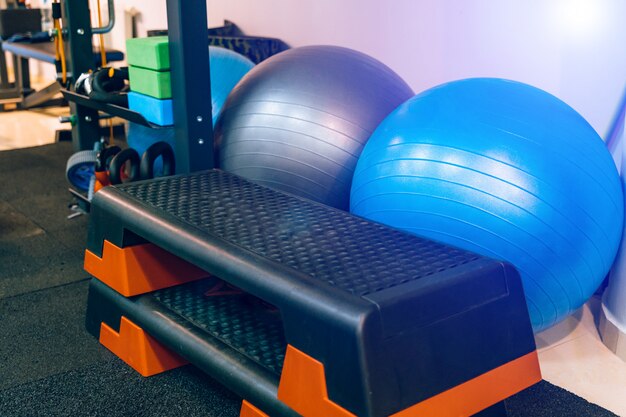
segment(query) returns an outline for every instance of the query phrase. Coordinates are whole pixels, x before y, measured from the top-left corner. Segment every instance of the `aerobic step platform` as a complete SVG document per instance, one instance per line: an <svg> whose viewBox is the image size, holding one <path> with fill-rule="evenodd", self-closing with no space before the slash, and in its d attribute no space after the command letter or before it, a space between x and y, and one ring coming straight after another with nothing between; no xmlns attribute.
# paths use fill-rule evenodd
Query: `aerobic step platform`
<svg viewBox="0 0 626 417"><path fill-rule="evenodd" d="M369 417L456 416L476 414L541 380L533 335L518 274L510 265L401 232L320 204L254 184L218 169L204 172L109 187L97 193L92 203L85 268L97 278L91 281L86 326L109 349L146 376L190 362L245 398L240 416Z"/></svg>

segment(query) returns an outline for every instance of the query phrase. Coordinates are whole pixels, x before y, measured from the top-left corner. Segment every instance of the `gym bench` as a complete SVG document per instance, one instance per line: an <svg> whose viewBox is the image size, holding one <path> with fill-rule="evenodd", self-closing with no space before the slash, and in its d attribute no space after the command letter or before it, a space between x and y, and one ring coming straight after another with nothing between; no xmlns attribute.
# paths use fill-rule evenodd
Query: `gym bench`
<svg viewBox="0 0 626 417"><path fill-rule="evenodd" d="M38 91L34 91L31 87L29 71L29 59L57 65L54 42L29 43L25 42L0 42L0 52L2 56L0 64L0 74L2 78L2 87L0 91L0 103L7 103L17 103L19 109L25 109L46 105L56 105L61 103L51 100L61 92L61 84L56 81ZM15 83L8 83L7 68L3 55L5 51L12 53L15 75ZM107 49L106 54L107 62L123 61L124 57L122 51ZM94 60L97 66L101 66L101 56L99 51L94 50Z"/></svg>

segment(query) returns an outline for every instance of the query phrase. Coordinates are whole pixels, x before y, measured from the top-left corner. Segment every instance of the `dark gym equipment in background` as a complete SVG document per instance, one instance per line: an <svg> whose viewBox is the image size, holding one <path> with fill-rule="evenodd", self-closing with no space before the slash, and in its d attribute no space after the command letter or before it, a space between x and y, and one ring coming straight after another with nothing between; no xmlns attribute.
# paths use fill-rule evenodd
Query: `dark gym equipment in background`
<svg viewBox="0 0 626 417"><path fill-rule="evenodd" d="M41 32L41 11L37 9L9 9L0 11L0 38L5 40L0 42L0 50L10 53L13 58L13 68L16 76L13 82L9 82L4 54L0 58L0 103L14 103L17 109L27 109L42 106L65 104L62 100L54 99L61 91L62 86L57 80L39 91L34 91L31 87L29 61L34 60L50 64L59 67L52 35L46 32ZM108 62L120 61L124 59L124 55L120 50L106 49L105 55ZM85 58L95 69L101 65L101 53L90 46L93 56ZM68 44L68 51L75 46Z"/></svg>
<svg viewBox="0 0 626 417"><path fill-rule="evenodd" d="M256 63L289 47L278 39L244 35L234 23L226 21L223 27L207 29L206 4L200 1L167 0L168 31L154 31L152 35L167 34L169 38L172 94L177 99L173 108L176 164L178 172L190 172L213 167L212 131L210 100L210 89L208 45L221 46L242 53ZM85 96L70 89L65 89L61 92L70 103L73 117L72 136L75 150L90 150L100 138L98 116L100 112L152 128L160 128L148 122L141 114L113 104L90 100ZM67 14L65 22L68 28L68 49L73 52L69 55L68 64L73 74L81 74L95 69L80 63L87 53L86 39L91 39L88 15L88 4L83 0L67 0L66 7L73 11ZM109 10L114 9L110 0Z"/></svg>

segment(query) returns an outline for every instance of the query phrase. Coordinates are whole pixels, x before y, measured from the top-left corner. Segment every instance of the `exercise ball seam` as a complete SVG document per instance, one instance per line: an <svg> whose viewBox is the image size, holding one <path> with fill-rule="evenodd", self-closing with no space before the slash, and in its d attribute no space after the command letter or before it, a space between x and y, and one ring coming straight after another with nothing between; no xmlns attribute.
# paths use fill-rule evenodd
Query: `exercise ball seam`
<svg viewBox="0 0 626 417"><path fill-rule="evenodd" d="M530 259L535 259L540 266L544 269L553 277L553 281L558 283L564 294L567 294L561 280L555 276L545 264L538 260L533 256L524 248L518 245L509 239L498 236L488 229L462 219L444 215L440 213L415 210L394 210L388 209L386 210L376 210L368 211L363 214L369 217L377 213L395 213L402 212L416 214L423 214L435 217L439 217L456 221L483 231L488 234L496 236L507 242L512 246L518 248L522 253L526 253ZM500 220L523 232L538 242L540 242L555 255L557 255L551 248L535 235L531 234L518 226L501 217L492 214L474 206L469 207L476 209ZM428 196L429 198L445 200L451 201L462 205L464 204L457 201L432 196ZM575 279L581 297L584 292L578 279ZM574 304L568 295L567 297L569 306ZM572 271L569 265L566 267L571 270L573 277L578 275ZM483 245L473 244L482 248ZM415 227L406 227L406 229L412 229ZM503 259L501 255L497 257L508 261L507 259Z"/></svg>
<svg viewBox="0 0 626 417"><path fill-rule="evenodd" d="M294 162L311 168L318 172L322 173L332 179L332 175L314 166L297 159L282 157L274 153L254 152L239 152L239 153L226 156L221 159L222 165L228 168L228 163L225 163L226 161L233 160L240 157L245 155L247 156L258 155L274 157L281 159L285 159ZM349 167L340 164L340 163L333 160L325 157L315 152L310 152L306 151L312 155L318 156L322 159L332 163L337 166L340 170L345 171L350 171ZM342 183L347 184L344 180L336 179ZM298 147L293 148L298 149L307 150ZM247 142L254 142L252 141L244 141Z"/></svg>
<svg viewBox="0 0 626 417"><path fill-rule="evenodd" d="M398 161L413 161L420 160L435 163L446 164L477 173L494 179L510 185L533 196L538 200L542 201L554 211L560 213L552 204L544 200L534 193L522 188L515 184L487 173L474 169L445 161L423 158L399 158L392 160L383 160L373 164L369 165L365 168L359 169L358 163L355 172L360 174L368 169L387 163L394 163ZM571 200L567 194L562 192L551 184L526 171L509 164L496 160L492 158L471 152L467 152L474 155L480 156L505 165L530 177L538 183L543 184L551 190L555 190L555 194L562 196L564 201L578 208L586 216L589 221L593 222L597 229L601 232L605 239L611 239L604 229L598 224L595 218L583 208L579 206L576 202ZM441 148L445 148L458 150L458 148L447 146L438 146ZM605 268L609 267L604 260L604 256L601 255ZM358 192L361 187L355 187L354 192ZM388 147L406 145L404 144L395 144ZM599 254L603 253L597 249ZM362 154L361 158L365 159ZM579 227L574 224L577 229Z"/></svg>
<svg viewBox="0 0 626 417"><path fill-rule="evenodd" d="M236 173L246 169L259 168L270 171L275 171L289 174L308 181L316 185L325 190L329 190L321 184L311 180L309 178L301 176L285 170L281 170L277 168L264 166L247 166L227 171L236 174L245 178L245 176ZM272 180L266 179L258 180L258 179L253 182L270 182L274 184L289 185L276 180ZM316 195L303 191L314 198L310 198L316 201L315 199ZM336 195L336 192L328 192Z"/></svg>
<svg viewBox="0 0 626 417"><path fill-rule="evenodd" d="M542 180L535 175L526 170L502 160L481 153L475 152L469 149L449 145L445 145L426 142L412 142L404 142L394 143L383 147L382 149L405 146L413 145L418 146L430 146L434 148L449 149L464 152L499 163L525 174L539 182L546 184L552 187L552 185ZM572 163L568 158L568 162L586 174L586 177L590 178L593 183L600 184L587 170L581 169L579 164ZM613 208L619 209L620 204L617 203L605 187L601 185L601 187L608 199L613 204ZM400 136L400 134L406 132L399 132L400 128L385 132L391 136ZM380 148L373 148L370 154L361 153L364 159L381 150ZM524 138L509 132L505 132L519 138ZM539 146L536 142L529 141L529 143ZM509 147L504 147L505 149L509 149Z"/></svg>
<svg viewBox="0 0 626 417"><path fill-rule="evenodd" d="M256 152L249 152L245 153L241 153L234 155L230 156L225 159L234 159L240 157L244 155L250 156L255 155L270 156L274 158L287 160L307 167L312 169L322 174L327 177L332 179L334 177L332 175L321 170L312 165L303 162L295 159L268 153ZM237 168L240 169L249 169L254 168L271 169L274 167L248 165ZM350 185L351 183L347 183L339 179L335 180L343 184ZM316 182L310 181L316 184L321 186L323 185ZM279 171L288 173L287 171L279 170ZM297 174L291 174L297 176Z"/></svg>
<svg viewBox="0 0 626 417"><path fill-rule="evenodd" d="M564 241L569 243L567 237L562 235L547 222L535 214L522 207L496 195L488 193L475 187L434 177L427 177L416 175L409 176L393 175L388 176L382 176L362 184L370 184L376 181L393 178L417 178L433 180L451 184L460 187L470 189L479 193L487 195L504 202L525 212L551 230ZM573 226L594 248L602 265L603 271L607 270L606 262L602 253L590 236L589 236L559 211L546 203L549 208L567 223ZM382 194L376 194L360 199L358 203L351 205L351 211L357 211L360 204L367 200L380 196ZM585 258L584 262L591 273L595 270L589 265ZM472 207L489 214L490 213L477 206L467 206ZM353 193L358 193L358 187L354 187ZM538 200L544 202L538 196L532 195ZM389 193L390 195L403 193ZM405 193L409 195L414 193Z"/></svg>
<svg viewBox="0 0 626 417"><path fill-rule="evenodd" d="M345 123L349 124L365 133L369 133L373 132L375 128L366 128L358 124L353 121L321 109L296 103L273 100L246 100L248 101L229 106L223 110L224 117L233 109L253 103L262 104L272 104L287 105L315 111L332 117L333 118L338 119ZM245 116L262 115L282 118L295 119L322 127L339 133L343 135L348 135L340 130L330 128L330 127L308 120L287 115L273 113L251 112L245 113L237 113L237 116Z"/></svg>
<svg viewBox="0 0 626 417"><path fill-rule="evenodd" d="M318 137L307 134L303 132L294 131L294 130L269 126L251 125L247 126L237 127L222 131L229 134L235 131L249 129L265 129L290 133L300 136L304 136L328 145L342 152L355 158L359 157L360 153L357 155L335 144L322 139ZM246 139L244 140L238 139L236 135L230 142L238 143L246 141L247 142L252 142L256 141L261 142L270 142L284 144L284 143L280 141L270 140L269 138L255 137L255 139ZM354 142L362 146L363 144L359 142L355 139L342 133L329 129ZM324 159L331 160L328 157Z"/></svg>

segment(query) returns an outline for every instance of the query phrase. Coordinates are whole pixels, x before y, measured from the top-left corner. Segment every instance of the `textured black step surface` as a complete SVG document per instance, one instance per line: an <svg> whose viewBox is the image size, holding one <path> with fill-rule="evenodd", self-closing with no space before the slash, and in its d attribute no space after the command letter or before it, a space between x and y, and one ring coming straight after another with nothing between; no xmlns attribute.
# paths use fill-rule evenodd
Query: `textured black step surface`
<svg viewBox="0 0 626 417"><path fill-rule="evenodd" d="M169 214L208 234L214 235L240 247L351 293L362 296L460 266L479 259L478 255L396 231L321 205L309 202L303 204L301 199L255 185L238 177L218 171L209 171L198 175L173 177L165 180L119 187L122 191L153 208Z"/></svg>
<svg viewBox="0 0 626 417"><path fill-rule="evenodd" d="M137 325L169 349L177 353L242 397L263 408L272 416L297 417L294 412L277 399L279 376L275 369L271 369L271 365L277 366L277 357L284 355L284 347L279 346L283 342L280 334L273 331L252 329L252 325L265 321L264 327L271 330L275 325L266 325L277 319L269 317L275 313L264 311L267 307L257 304L256 300L247 300L243 294L205 296L217 280L212 278L193 284L159 291L159 299L152 293L126 298L95 279L91 280L90 286L86 325L89 332L99 339L101 322L118 331L121 317L125 317ZM235 305L249 312L241 314L225 304L232 300ZM264 344L268 346L277 345L275 351L265 351L259 347ZM212 307L199 306L206 300Z"/></svg>
<svg viewBox="0 0 626 417"><path fill-rule="evenodd" d="M211 291L217 286L221 286L222 282L213 278L207 279L154 292L152 296L164 306L204 331L260 365L280 376L287 344L285 339L282 321L277 310L273 309L247 294L228 288Z"/></svg>

